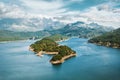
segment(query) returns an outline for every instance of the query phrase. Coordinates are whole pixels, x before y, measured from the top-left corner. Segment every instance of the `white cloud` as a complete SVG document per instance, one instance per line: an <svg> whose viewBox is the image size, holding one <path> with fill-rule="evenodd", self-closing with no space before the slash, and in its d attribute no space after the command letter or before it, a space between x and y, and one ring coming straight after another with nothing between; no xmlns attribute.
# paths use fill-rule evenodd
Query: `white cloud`
<svg viewBox="0 0 120 80"><path fill-rule="evenodd" d="M83 11L78 11L80 10L74 11L69 11L64 7L67 5L72 3L73 2L81 2L84 0L74 0L66 1L66 3L65 4L63 0L54 0L49 2L44 0L19 0L24 3L22 4L28 8L26 9L24 9L17 5L13 4L14 5L7 4L0 2L0 18L27 18L29 20L28 18L39 18L48 17L46 18L53 17L58 17L53 20L60 21L66 23L71 23L77 21L82 21L87 23L94 22L95 22L102 25L107 26L112 26L116 28L120 27L120 9L118 8L114 8L117 4L113 2L106 3L91 7ZM18 25L12 25L12 29L19 29L34 30L38 28L34 28L24 25L21 24L20 26Z"/></svg>
<svg viewBox="0 0 120 80"><path fill-rule="evenodd" d="M119 8L115 8L115 7L117 4L112 2L108 2L108 3L101 4L96 6L93 6L83 11L70 11L62 14L62 16L58 18L61 22L71 23L77 21L82 21L86 23L90 23L94 22L99 24L105 26L111 27L118 28L120 27L120 10Z"/></svg>
<svg viewBox="0 0 120 80"><path fill-rule="evenodd" d="M27 13L23 12L25 11L23 10L18 6L16 5L12 5L8 4L10 5L0 2L0 18L21 18L25 17Z"/></svg>
<svg viewBox="0 0 120 80"><path fill-rule="evenodd" d="M115 28L116 28L120 27L120 9L115 8L111 7L113 6L113 4L107 3L105 4L104 4L92 7L85 11L86 12L81 13L81 16L83 16L89 19L89 21L98 23L99 24L106 26L111 26Z"/></svg>
<svg viewBox="0 0 120 80"><path fill-rule="evenodd" d="M26 31L24 32L30 31L35 32L33 31L38 31L39 29L35 27L31 27L24 25L20 24L22 25L18 25L15 24L11 25L11 26L8 30L21 31Z"/></svg>
<svg viewBox="0 0 120 80"><path fill-rule="evenodd" d="M37 14L35 15L41 14L42 15L53 16L51 17L55 16L59 16L66 13L68 10L68 9L64 7L66 6L73 3L74 2L81 2L85 0L67 0L69 1L65 0L67 1L63 0L53 0L49 1L43 0L21 0L22 3L23 1L23 5L25 5L29 10L32 14Z"/></svg>
<svg viewBox="0 0 120 80"><path fill-rule="evenodd" d="M67 10L61 7L65 6L64 5L64 3L62 1L58 0L52 1L50 2L42 0L38 1L39 0L21 0L24 4L25 6L29 8L30 12L34 13L35 14L40 14L44 15L53 16L61 13L65 11Z"/></svg>
<svg viewBox="0 0 120 80"><path fill-rule="evenodd" d="M15 4L6 4L2 2L0 2L0 16L1 20L3 18L39 18L37 17L42 18L44 17L49 18L47 15L37 14L37 15L29 12L19 6Z"/></svg>

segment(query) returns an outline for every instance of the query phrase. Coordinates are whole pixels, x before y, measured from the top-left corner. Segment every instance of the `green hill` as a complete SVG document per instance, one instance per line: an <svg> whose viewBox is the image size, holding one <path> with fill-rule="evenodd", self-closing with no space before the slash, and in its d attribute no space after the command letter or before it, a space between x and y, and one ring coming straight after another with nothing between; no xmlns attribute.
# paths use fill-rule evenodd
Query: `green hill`
<svg viewBox="0 0 120 80"><path fill-rule="evenodd" d="M58 64L64 62L64 60L71 57L76 55L76 52L72 50L72 49L67 46L61 46L54 41L54 40L47 38L43 38L42 40L38 41L33 44L30 45L31 50L30 48L30 50L34 51L37 55L41 56L43 54L54 54L54 55L50 61L52 64Z"/></svg>
<svg viewBox="0 0 120 80"><path fill-rule="evenodd" d="M33 44L30 45L31 49L32 47L36 53L40 52L41 51L53 52L57 52L58 50L57 51L58 47L58 44L54 41L48 38L43 38L42 40L38 41L37 41Z"/></svg>
<svg viewBox="0 0 120 80"><path fill-rule="evenodd" d="M118 29L117 29L113 31L109 32L97 37L91 38L93 39L88 40L88 42L92 43L96 43L96 44L110 47L116 48L120 48L120 28Z"/></svg>
<svg viewBox="0 0 120 80"><path fill-rule="evenodd" d="M59 34L54 34L56 35L52 35L48 37L46 37L55 41L58 41L68 39L68 36L66 36Z"/></svg>

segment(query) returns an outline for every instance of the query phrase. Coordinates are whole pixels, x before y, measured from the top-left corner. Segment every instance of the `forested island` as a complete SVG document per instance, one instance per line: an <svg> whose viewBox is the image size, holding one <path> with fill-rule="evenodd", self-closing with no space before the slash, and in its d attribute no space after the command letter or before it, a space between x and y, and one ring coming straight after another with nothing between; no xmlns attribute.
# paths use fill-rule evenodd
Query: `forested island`
<svg viewBox="0 0 120 80"><path fill-rule="evenodd" d="M88 41L88 42L98 44L96 45L108 46L106 47L120 48L120 28L115 30L114 30L110 32L104 34L100 36L93 38L89 40Z"/></svg>
<svg viewBox="0 0 120 80"><path fill-rule="evenodd" d="M62 63L67 59L71 57L76 56L76 52L67 46L60 45L53 40L48 37L47 38L43 38L42 40L37 41L33 44L30 45L30 50L36 53L36 55L40 56L44 54L49 54L53 55L53 56L50 61L52 64L58 64Z"/></svg>

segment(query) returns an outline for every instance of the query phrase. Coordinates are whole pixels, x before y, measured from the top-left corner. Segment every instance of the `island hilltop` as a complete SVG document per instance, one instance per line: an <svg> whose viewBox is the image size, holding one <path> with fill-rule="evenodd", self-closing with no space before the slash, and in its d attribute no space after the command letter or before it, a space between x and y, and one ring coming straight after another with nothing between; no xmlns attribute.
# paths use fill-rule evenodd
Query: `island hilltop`
<svg viewBox="0 0 120 80"><path fill-rule="evenodd" d="M36 53L37 56L40 56L44 54L48 54L53 55L52 59L49 61L53 64L58 64L62 63L67 59L71 57L76 56L76 52L72 50L72 49L67 46L64 46L60 45L53 40L49 38L43 38L43 39L38 41L33 44L30 45L30 50Z"/></svg>

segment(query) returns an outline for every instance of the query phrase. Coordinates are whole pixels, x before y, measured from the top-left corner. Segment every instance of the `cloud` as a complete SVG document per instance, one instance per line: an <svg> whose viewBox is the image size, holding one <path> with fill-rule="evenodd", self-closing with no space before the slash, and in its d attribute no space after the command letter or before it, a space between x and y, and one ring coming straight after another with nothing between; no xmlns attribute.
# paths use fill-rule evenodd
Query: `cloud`
<svg viewBox="0 0 120 80"><path fill-rule="evenodd" d="M61 22L71 23L77 21L82 21L86 23L90 23L94 22L104 26L118 28L120 27L120 9L115 7L119 4L118 3L112 2L107 2L102 4L101 4L90 7L82 11L68 11L65 13L61 14L62 16L58 18Z"/></svg>
<svg viewBox="0 0 120 80"><path fill-rule="evenodd" d="M120 4L119 5L120 0L100 0L98 1L102 1L105 3L101 3L96 5L90 5L95 3L90 3L88 2L90 1L96 1L95 4L98 0L19 0L15 0L16 2L13 5L12 2L10 4L6 3L0 1L0 18L26 18L28 21L31 18L42 18L46 17L47 19L51 18L57 21L58 21L66 23L70 23L78 21L82 21L88 23L95 22L104 26L112 26L116 28L120 27L120 8L115 6L119 6ZM23 28L27 30L30 29L30 28L26 28L30 26L28 26L21 24L20 26L18 25L12 25L12 28L17 29L18 27ZM82 9L84 5L85 8L83 9L81 11L81 7ZM19 4L17 3L20 2L21 5L17 5ZM36 30L32 28L31 28L31 29ZM78 4L77 5L77 6L74 5ZM20 27L21 26L23 27Z"/></svg>
<svg viewBox="0 0 120 80"><path fill-rule="evenodd" d="M15 5L12 5L8 4L10 5L0 2L0 18L16 18L25 17L26 15L26 14L19 6Z"/></svg>
<svg viewBox="0 0 120 80"><path fill-rule="evenodd" d="M20 25L12 24L11 27L8 28L8 30L21 31L19 32L24 31L26 32L29 31L35 32L33 31L39 31L39 29L35 27L31 27L23 24Z"/></svg>
<svg viewBox="0 0 120 80"><path fill-rule="evenodd" d="M52 16L53 17L54 16L58 16L63 14L67 12L69 10L67 9L71 7L67 6L68 5L69 5L76 2L76 3L80 2L79 3L85 0L20 0L23 4L25 6L29 9L27 10L34 14L39 14L43 15Z"/></svg>
<svg viewBox="0 0 120 80"><path fill-rule="evenodd" d="M35 0L21 0L24 4L27 8L28 6L29 11L35 14L39 14L53 16L61 13L67 10L61 7L65 6L64 5L62 1L58 0L53 1L49 2L51 1L47 2L49 1L39 0L41 1Z"/></svg>
<svg viewBox="0 0 120 80"><path fill-rule="evenodd" d="M94 6L86 10L85 12L81 13L81 16L83 16L87 18L88 18L89 21L98 23L99 24L106 26L114 26L112 27L116 28L120 27L120 9L116 8L114 8L115 4L109 3L104 3L106 4L97 5L99 6Z"/></svg>

